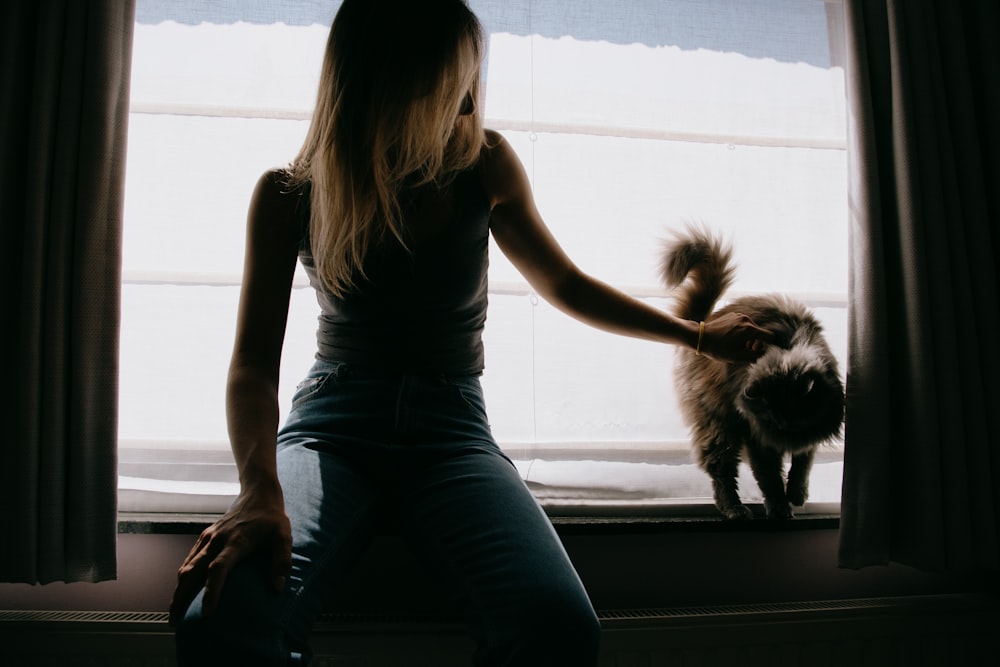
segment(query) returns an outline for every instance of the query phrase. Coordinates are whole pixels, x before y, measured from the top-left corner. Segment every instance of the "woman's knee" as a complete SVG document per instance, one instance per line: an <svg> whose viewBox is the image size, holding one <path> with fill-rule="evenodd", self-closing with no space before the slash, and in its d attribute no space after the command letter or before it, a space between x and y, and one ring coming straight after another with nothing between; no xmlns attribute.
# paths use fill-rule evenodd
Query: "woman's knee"
<svg viewBox="0 0 1000 667"><path fill-rule="evenodd" d="M230 648L222 646L222 639L233 636L231 632L224 631L222 625L223 615L205 616L202 606L202 594L199 594L175 628L175 645L177 657L177 664L183 667L191 667L204 664L212 664L218 657L219 652Z"/></svg>
<svg viewBox="0 0 1000 667"><path fill-rule="evenodd" d="M203 607L204 590L195 598L175 629L175 642L179 665L186 666L231 664L276 665L297 664L288 660L292 642L282 623L282 596L268 589L261 565L253 559L234 568L226 582L216 608L206 614Z"/></svg>
<svg viewBox="0 0 1000 667"><path fill-rule="evenodd" d="M593 655L595 660L600 640L601 627L598 617L586 595L582 590L570 589L561 596L551 594L546 602L537 607L535 633L540 641L562 646L572 644L580 656Z"/></svg>
<svg viewBox="0 0 1000 667"><path fill-rule="evenodd" d="M295 650L289 643L287 636L278 625L258 618L239 617L224 611L216 611L207 616L201 613L200 607L193 607L175 629L175 645L178 665L182 667L196 667L232 664L268 666L304 664L304 650Z"/></svg>
<svg viewBox="0 0 1000 667"><path fill-rule="evenodd" d="M496 664L514 664L527 666L572 665L582 667L596 664L601 632L599 620L582 587L541 586L523 599L523 605L519 611L504 618L486 634L490 638L483 650L496 658ZM483 664L494 664L488 658Z"/></svg>

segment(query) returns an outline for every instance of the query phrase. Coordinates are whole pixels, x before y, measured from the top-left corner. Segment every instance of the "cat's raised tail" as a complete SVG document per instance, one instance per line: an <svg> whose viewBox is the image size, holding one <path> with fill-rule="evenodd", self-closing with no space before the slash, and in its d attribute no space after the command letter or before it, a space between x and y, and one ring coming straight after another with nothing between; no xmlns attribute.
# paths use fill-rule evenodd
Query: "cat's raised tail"
<svg viewBox="0 0 1000 667"><path fill-rule="evenodd" d="M677 231L665 242L661 269L664 282L675 301L673 313L681 318L699 321L708 319L720 297L732 284L735 274L731 246L702 226L689 225L683 230Z"/></svg>

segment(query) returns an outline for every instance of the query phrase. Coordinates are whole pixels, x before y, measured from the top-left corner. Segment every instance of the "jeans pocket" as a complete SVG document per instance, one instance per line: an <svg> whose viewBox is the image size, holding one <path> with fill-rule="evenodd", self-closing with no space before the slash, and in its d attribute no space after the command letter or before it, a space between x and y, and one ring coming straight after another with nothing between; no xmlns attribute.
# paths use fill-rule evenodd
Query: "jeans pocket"
<svg viewBox="0 0 1000 667"><path fill-rule="evenodd" d="M295 408L321 391L331 378L337 375L338 367L330 364L317 364L310 371L302 381L297 385L291 401L291 408Z"/></svg>
<svg viewBox="0 0 1000 667"><path fill-rule="evenodd" d="M463 377L448 378L447 383L454 388L455 392L459 395L466 405L470 408L477 414L485 418L487 414L486 411L485 400L480 380L477 376L461 376Z"/></svg>

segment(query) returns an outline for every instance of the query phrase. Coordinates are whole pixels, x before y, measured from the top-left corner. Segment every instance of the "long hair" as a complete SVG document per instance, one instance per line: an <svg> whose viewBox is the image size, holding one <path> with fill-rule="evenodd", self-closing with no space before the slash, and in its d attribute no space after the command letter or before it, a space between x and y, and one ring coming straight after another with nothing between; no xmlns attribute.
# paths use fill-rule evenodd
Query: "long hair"
<svg viewBox="0 0 1000 667"><path fill-rule="evenodd" d="M304 144L288 171L291 184L311 183L310 242L317 271L326 289L341 297L364 275L363 261L370 249L391 235L406 247L399 197L402 190L432 183L443 188L461 171L469 168L478 161L485 139L479 107L480 75L485 46L482 26L463 0L344 0L333 22L326 48L315 110Z"/></svg>

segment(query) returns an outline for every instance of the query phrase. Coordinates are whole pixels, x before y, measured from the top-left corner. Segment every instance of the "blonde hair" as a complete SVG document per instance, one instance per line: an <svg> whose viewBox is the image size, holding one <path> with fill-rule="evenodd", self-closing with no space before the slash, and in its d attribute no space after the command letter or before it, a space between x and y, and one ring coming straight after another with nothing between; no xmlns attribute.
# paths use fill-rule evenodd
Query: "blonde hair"
<svg viewBox="0 0 1000 667"><path fill-rule="evenodd" d="M480 74L484 52L484 35L479 21L462 0L345 0L336 16L328 38L315 110L304 144L289 170L290 184L311 183L310 241L317 272L327 290L342 297L363 274L363 261L370 250L390 235L406 246L398 196L403 189L429 184L444 187L460 172L476 164L486 139L479 108Z"/></svg>

